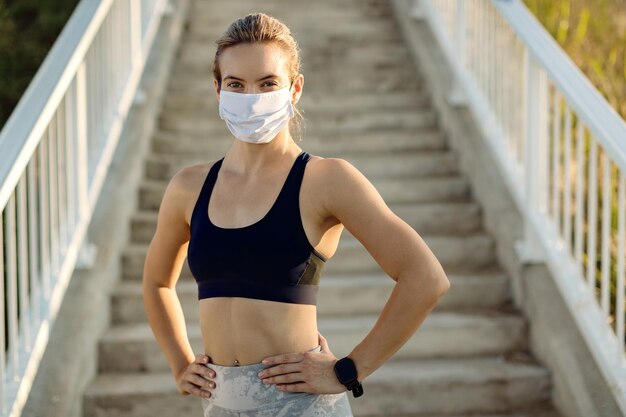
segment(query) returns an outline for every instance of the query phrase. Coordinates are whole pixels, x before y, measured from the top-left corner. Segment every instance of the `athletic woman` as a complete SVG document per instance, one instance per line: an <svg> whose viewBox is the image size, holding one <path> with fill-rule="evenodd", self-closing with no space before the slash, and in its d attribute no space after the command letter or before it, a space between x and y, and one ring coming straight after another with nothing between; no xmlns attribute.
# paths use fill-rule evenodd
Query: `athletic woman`
<svg viewBox="0 0 626 417"><path fill-rule="evenodd" d="M303 151L293 139L291 129L300 114L295 106L303 94L304 76L299 73L300 59L297 43L284 23L263 13L254 13L234 21L217 43L213 72L220 115L235 139L222 159L180 169L168 184L160 206L155 234L150 244L144 266L143 293L148 320L158 342L166 356L181 394L201 397L205 417L236 416L274 417L281 416L352 416L348 394L349 390L355 398L365 394L361 383L396 352L409 339L450 286L439 262L416 231L389 209L375 188L359 170L342 158L322 158ZM344 225L396 284L374 328L345 358L336 358L317 328L316 309L317 292L322 268L336 251ZM195 356L187 337L185 322L175 288L185 258L198 285L199 316L204 352Z"/></svg>

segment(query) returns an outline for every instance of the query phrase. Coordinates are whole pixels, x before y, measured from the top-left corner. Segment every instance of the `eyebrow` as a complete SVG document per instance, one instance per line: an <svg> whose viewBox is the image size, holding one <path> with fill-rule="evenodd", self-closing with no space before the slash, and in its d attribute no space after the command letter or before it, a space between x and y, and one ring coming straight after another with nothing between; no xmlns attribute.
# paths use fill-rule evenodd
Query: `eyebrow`
<svg viewBox="0 0 626 417"><path fill-rule="evenodd" d="M257 82L260 81L270 78L279 78L279 76L274 74L271 74L259 79ZM234 76L229 75L224 77L224 80L229 79L234 79L240 81L246 81L242 79Z"/></svg>

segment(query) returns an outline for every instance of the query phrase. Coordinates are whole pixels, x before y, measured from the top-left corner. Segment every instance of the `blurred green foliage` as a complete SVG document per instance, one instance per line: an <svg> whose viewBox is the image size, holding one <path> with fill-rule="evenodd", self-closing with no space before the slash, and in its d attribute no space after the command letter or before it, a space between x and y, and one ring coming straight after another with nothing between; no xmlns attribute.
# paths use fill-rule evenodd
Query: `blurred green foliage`
<svg viewBox="0 0 626 417"><path fill-rule="evenodd" d="M33 77L73 11L79 0L0 0L0 130L6 121Z"/></svg>
<svg viewBox="0 0 626 417"><path fill-rule="evenodd" d="M525 4L583 72L619 114L626 119L626 0L524 0Z"/></svg>

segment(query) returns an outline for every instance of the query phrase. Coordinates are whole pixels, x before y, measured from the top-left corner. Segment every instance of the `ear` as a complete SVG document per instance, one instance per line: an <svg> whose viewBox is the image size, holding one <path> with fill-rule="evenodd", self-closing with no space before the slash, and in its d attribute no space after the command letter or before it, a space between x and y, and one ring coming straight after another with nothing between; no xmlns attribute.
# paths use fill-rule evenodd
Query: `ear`
<svg viewBox="0 0 626 417"><path fill-rule="evenodd" d="M292 94L292 101L295 105L299 100L302 93L304 81L304 77L303 74L298 74L294 79L294 81L292 87L293 90L291 94Z"/></svg>
<svg viewBox="0 0 626 417"><path fill-rule="evenodd" d="M214 87L216 91L216 95L219 102L220 96L220 89L219 84L217 79L214 79Z"/></svg>

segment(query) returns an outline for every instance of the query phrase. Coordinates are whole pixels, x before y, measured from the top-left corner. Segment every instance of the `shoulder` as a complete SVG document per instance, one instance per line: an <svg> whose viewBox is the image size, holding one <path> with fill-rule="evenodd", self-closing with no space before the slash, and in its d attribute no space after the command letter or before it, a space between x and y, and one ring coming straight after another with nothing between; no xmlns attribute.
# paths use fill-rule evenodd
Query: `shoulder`
<svg viewBox="0 0 626 417"><path fill-rule="evenodd" d="M346 177L362 175L355 166L345 159L333 157L321 157L316 155L312 155L308 163L311 167L311 176L314 177L317 181L328 182L332 183L336 180L342 181L350 178Z"/></svg>
<svg viewBox="0 0 626 417"><path fill-rule="evenodd" d="M311 166L311 179L314 184L314 189L317 193L322 204L326 215L335 215L338 209L342 206L351 206L374 200L380 205L382 201L378 192L369 180L360 170L347 160L342 158L330 157L326 158L317 156L312 156L309 162Z"/></svg>
<svg viewBox="0 0 626 417"><path fill-rule="evenodd" d="M218 160L214 160L207 163L196 164L182 167L172 176L168 183L163 196L163 203L175 207L184 217L188 224L189 222L191 213L196 202L199 196L203 185L210 170Z"/></svg>

